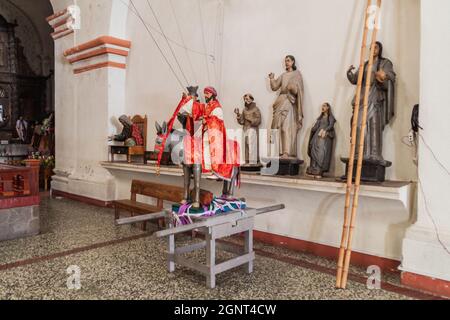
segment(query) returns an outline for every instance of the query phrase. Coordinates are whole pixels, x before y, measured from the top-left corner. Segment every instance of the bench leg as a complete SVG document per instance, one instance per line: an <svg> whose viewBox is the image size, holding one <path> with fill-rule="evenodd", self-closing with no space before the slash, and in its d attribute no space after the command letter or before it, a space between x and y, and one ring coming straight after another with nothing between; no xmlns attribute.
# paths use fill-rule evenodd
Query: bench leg
<svg viewBox="0 0 450 320"><path fill-rule="evenodd" d="M129 154L127 154L127 162L129 163L133 162L131 160L131 155Z"/></svg>
<svg viewBox="0 0 450 320"><path fill-rule="evenodd" d="M207 276L207 287L211 289L214 289L216 285L215 263L216 257L215 253L216 255L215 239L212 239L211 229L210 229L206 236L206 252L207 266L209 269L209 273Z"/></svg>
<svg viewBox="0 0 450 320"><path fill-rule="evenodd" d="M117 207L115 207L115 220L118 220L120 217L120 209Z"/></svg>
<svg viewBox="0 0 450 320"><path fill-rule="evenodd" d="M114 153L111 153L111 162L114 162Z"/></svg>

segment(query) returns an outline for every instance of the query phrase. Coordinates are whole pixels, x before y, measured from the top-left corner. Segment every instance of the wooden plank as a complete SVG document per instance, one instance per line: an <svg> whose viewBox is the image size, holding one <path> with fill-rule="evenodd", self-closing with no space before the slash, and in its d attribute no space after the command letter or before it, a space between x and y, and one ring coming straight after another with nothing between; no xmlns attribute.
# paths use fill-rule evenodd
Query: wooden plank
<svg viewBox="0 0 450 320"><path fill-rule="evenodd" d="M161 211L159 210L161 209L156 206L144 203L131 200L120 200L116 201L113 201L113 206L125 210L142 213L151 213Z"/></svg>
<svg viewBox="0 0 450 320"><path fill-rule="evenodd" d="M189 245L175 249L175 254L179 255L188 253L205 248L206 246L206 241L205 241L198 243L190 245Z"/></svg>
<svg viewBox="0 0 450 320"><path fill-rule="evenodd" d="M153 213L139 216L122 218L117 220L116 221L116 225L123 225L130 224L147 221L163 218L167 216L167 211L160 211L162 212Z"/></svg>
<svg viewBox="0 0 450 320"><path fill-rule="evenodd" d="M254 227L254 217L246 219L238 220L236 224L230 223L221 225L214 227L214 239L219 239L231 236L240 233L247 231L245 230L253 229Z"/></svg>
<svg viewBox="0 0 450 320"><path fill-rule="evenodd" d="M256 253L252 252L251 253L237 257L235 258L222 263L215 266L215 274L217 274L221 273L248 263L253 261L255 258L255 254Z"/></svg>
<svg viewBox="0 0 450 320"><path fill-rule="evenodd" d="M175 262L177 264L199 272L203 274L204 275L208 275L209 273L209 268L204 265L201 264L193 261L187 258L185 258L181 256L173 254L168 254L168 259Z"/></svg>

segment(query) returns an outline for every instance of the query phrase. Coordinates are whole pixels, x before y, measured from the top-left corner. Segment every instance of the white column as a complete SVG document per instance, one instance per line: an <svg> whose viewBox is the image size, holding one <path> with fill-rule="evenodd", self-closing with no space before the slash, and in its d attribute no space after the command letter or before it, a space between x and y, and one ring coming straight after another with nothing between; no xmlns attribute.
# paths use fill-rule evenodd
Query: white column
<svg viewBox="0 0 450 320"><path fill-rule="evenodd" d="M423 128L419 151L419 176L417 221L408 231L403 243L403 259L401 269L404 271L439 279L450 281L450 131L450 60L448 56L450 49L450 1L446 0L421 1L421 82L420 121Z"/></svg>

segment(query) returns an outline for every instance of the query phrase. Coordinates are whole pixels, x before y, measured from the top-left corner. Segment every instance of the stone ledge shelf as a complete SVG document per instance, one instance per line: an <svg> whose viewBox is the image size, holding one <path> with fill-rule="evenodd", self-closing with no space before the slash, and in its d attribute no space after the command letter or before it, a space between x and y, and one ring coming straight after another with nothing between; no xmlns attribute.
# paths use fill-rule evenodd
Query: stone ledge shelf
<svg viewBox="0 0 450 320"><path fill-rule="evenodd" d="M319 192L335 194L346 194L346 184L338 181L334 178L326 178L319 180L301 176L292 177L274 176L263 176L256 174L242 173L242 184L260 185ZM410 207L411 195L412 190L415 184L414 182L391 181L387 181L381 184L370 184L364 183L361 187L360 196L398 201L402 202L406 208ZM129 164L125 162L101 162L102 167L109 170L156 174L156 164ZM161 166L160 171L160 175L173 176L182 176L182 169L177 166Z"/></svg>

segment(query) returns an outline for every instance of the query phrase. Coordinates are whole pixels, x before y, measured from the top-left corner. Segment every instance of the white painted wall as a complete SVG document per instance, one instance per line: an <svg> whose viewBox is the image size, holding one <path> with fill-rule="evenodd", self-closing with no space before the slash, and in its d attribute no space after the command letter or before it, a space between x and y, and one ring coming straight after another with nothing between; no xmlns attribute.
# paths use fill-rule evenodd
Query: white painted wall
<svg viewBox="0 0 450 320"><path fill-rule="evenodd" d="M305 127L300 138L302 157L306 158L305 137L319 113L319 105L326 100L331 102L339 123L336 159L347 154L350 116L350 103L355 89L347 83L345 72L350 64L357 64L362 28L363 3L355 0L287 0L277 1L259 0L257 5L252 0L201 0L201 10L205 26L206 52L215 54L215 60L190 51L187 56L184 48L174 45L175 52L190 84L195 80L202 87L212 83L217 87L226 113L226 123L229 128L237 128L232 112L245 92L252 92L264 114L264 123L266 127L271 123L270 110L276 95L268 90L267 75L271 71L281 74L285 54L295 54L305 79ZM82 28L73 35L58 41L56 50L57 90L57 159L58 175L51 187L55 189L102 200L128 197L131 179L157 179L149 175L114 173L114 178L97 164L107 159L106 136L115 132L116 118L123 114L148 114L150 121L148 146L152 149L155 135L153 121L168 120L180 98L182 90L143 25L127 7L127 1L78 0L82 15ZM394 61L399 76L397 101L398 115L385 134L385 158L394 161L394 167L387 172L390 179L414 180L416 176L409 149L401 144L400 138L408 133L411 106L419 100L419 0L386 1L383 10L383 28L379 35L385 46L385 55ZM274 202L285 202L288 207L282 216L259 217L257 229L291 237L336 246L339 242L342 223L343 200L341 196L324 193L295 191L282 188L244 185L239 192L253 207ZM412 222L411 208L399 202L362 198L354 250L400 260L402 251L401 244L405 231ZM122 36L133 42L126 71L103 69L80 75L73 75L72 68L61 55L63 50L105 34ZM197 0L172 0L185 41L191 50L204 52ZM167 36L178 43L183 43L168 0L152 0L152 4ZM155 31L158 27L145 0L133 0L145 20ZM182 78L163 36L153 32L158 43L181 79ZM160 182L181 184L180 178L159 177ZM55 10L61 10L72 1L54 1ZM223 42L217 17L224 11ZM205 186L219 193L219 185L206 181ZM339 163L334 174L340 175L344 168Z"/></svg>
<svg viewBox="0 0 450 320"><path fill-rule="evenodd" d="M423 128L419 156L419 171L420 181L417 222L408 231L404 244L402 270L450 281L450 199L449 195L450 185L450 150L449 146L450 136L446 119L450 118L450 99L449 82L446 75L450 73L450 62L446 53L450 50L450 22L449 18L450 2L444 0L422 1L421 15L422 19L421 72L421 108L420 121Z"/></svg>
<svg viewBox="0 0 450 320"><path fill-rule="evenodd" d="M204 57L194 53L189 54L191 62L194 66L198 84L202 87L211 83L219 89L220 99L226 112L225 119L228 128L237 128L233 111L236 106L242 107L242 95L252 91L263 114L264 127L270 127L272 105L277 95L269 90L267 75L272 71L279 75L283 70L284 55L294 54L305 79L305 119L299 142L302 158L307 160L307 136L320 111L321 104L327 100L331 103L338 122L334 175L343 174L344 167L339 160L340 156L348 156L350 130L351 102L355 89L346 79L346 70L351 64L358 65L362 33L363 14L365 1L347 0L284 0L280 1L260 0L203 0L202 5L207 51L216 54L216 64L209 63L210 75L208 80ZM382 26L379 36L385 47L384 55L393 61L398 75L397 94L397 116L385 132L384 157L394 162L394 167L388 170L388 178L392 180L416 180L416 169L412 162L412 150L401 143L401 138L409 132L412 106L419 101L419 58L420 34L419 0L383 1ZM127 35L133 42L127 75L127 88L126 109L128 113L148 114L151 122L168 120L179 100L181 88L142 24L133 13L129 13ZM189 48L204 52L197 0L171 0L177 14L183 37ZM182 43L168 0L151 1L166 34L169 38ZM194 76L184 49L173 44L174 51L189 82L194 81ZM157 30L158 26L144 0L134 0L135 4L147 23ZM180 78L181 74L163 37L151 29L159 44ZM223 44L216 29L218 8L224 7L224 25ZM149 135L149 145L152 149L155 133L152 125ZM212 70L217 67L216 78Z"/></svg>

